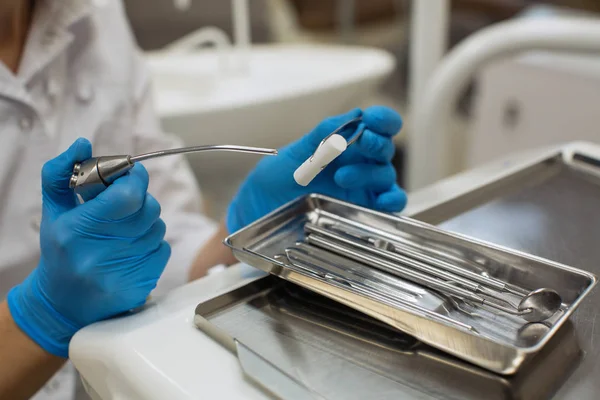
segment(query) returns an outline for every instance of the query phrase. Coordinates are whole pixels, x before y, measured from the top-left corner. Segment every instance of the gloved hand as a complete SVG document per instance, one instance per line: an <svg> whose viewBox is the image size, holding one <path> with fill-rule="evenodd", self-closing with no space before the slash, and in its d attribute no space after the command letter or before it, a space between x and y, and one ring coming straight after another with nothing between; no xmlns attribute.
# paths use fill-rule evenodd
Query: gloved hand
<svg viewBox="0 0 600 400"><path fill-rule="evenodd" d="M82 327L141 306L155 286L170 256L170 247L163 239L166 227L160 216L160 205L147 191L149 177L143 166L137 165L126 175L120 178L93 200L78 206L73 192L68 186L74 163L91 157L91 145L87 140L79 139L64 153L45 164L42 173L43 210L40 236L41 258L37 267L25 281L11 290L7 298L9 308L15 322L29 337L48 352L63 357L68 357L68 345L73 335Z"/></svg>
<svg viewBox="0 0 600 400"><path fill-rule="evenodd" d="M243 183L228 209L226 224L228 231L232 233L244 227L286 203L302 195L310 193L318 193L363 206L389 212L400 211L406 204L406 194L396 185L396 172L391 163L395 150L392 137L399 132L403 122L397 113L387 107L375 106L362 111L357 109L343 115L328 118L319 124L312 132L281 150L278 156L263 158ZM361 115L363 123L367 128L358 141L352 145L330 164L305 188L295 182L293 176L294 171L313 154L322 140L341 125ZM353 134L347 131L342 133L348 140ZM347 129L356 129L356 125Z"/></svg>

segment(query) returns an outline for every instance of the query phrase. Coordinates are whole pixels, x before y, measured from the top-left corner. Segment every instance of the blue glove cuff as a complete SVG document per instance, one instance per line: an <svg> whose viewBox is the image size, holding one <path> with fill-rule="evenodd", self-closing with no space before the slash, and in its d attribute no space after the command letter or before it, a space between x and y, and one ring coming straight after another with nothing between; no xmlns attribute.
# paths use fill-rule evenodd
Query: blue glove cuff
<svg viewBox="0 0 600 400"><path fill-rule="evenodd" d="M76 325L64 318L45 298L37 286L34 278L35 270L23 283L11 289L7 297L7 303L14 322L24 333L42 348L52 354L64 358L68 358L68 348L71 338L79 329Z"/></svg>

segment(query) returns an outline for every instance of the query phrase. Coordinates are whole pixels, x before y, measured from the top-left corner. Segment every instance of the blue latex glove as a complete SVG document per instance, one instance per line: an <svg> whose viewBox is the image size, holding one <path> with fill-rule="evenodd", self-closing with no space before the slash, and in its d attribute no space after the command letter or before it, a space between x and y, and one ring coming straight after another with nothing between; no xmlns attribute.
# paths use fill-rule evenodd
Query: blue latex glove
<svg viewBox="0 0 600 400"><path fill-rule="evenodd" d="M170 256L170 247L163 239L166 227L160 216L160 205L147 191L149 177L143 166L137 165L126 175L117 180L96 198L81 205L77 204L73 191L68 186L74 163L91 157L91 145L87 140L79 139L63 154L45 164L42 173L43 207L40 237L41 258L37 267L24 282L11 290L7 298L9 308L15 322L28 336L48 352L67 358L69 343L73 335L82 327L141 306L155 286Z"/></svg>
<svg viewBox="0 0 600 400"><path fill-rule="evenodd" d="M241 186L239 191L229 207L226 219L226 226L230 233L237 231L286 203L302 195L310 193L318 193L363 206L387 212L401 211L406 204L406 194L396 185L396 173L391 161L396 150L391 138L398 133L402 125L402 120L397 113L387 107L375 106L363 111L356 109L344 115L331 117L320 123L312 132L281 150L278 156L263 158ZM293 176L294 171L313 154L322 140L341 125L361 115L366 129L358 141L352 145L319 174L308 186L302 187L295 182ZM351 136L355 126L342 133L348 140Z"/></svg>

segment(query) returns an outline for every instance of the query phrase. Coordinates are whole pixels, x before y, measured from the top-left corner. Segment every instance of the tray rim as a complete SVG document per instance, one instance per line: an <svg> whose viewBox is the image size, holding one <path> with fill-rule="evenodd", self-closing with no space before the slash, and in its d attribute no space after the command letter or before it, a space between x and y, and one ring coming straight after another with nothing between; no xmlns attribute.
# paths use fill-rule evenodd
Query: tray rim
<svg viewBox="0 0 600 400"><path fill-rule="evenodd" d="M236 293L240 291L244 291L249 287L260 286L262 293L278 289L276 285L280 284L279 278L271 274L267 274L257 277L243 285L238 285L232 286L230 291L216 294L212 297L200 302L195 309L194 322L197 328L219 343L221 343L222 338L214 335L225 335L234 346L223 346L234 355L238 358L238 352L237 343L244 343L237 336L231 335L227 332L221 329L211 329L215 325L211 320L212 316L221 312L227 312L243 303L248 303L248 298L253 298L259 294L256 290L251 296L247 296L242 300L236 299L237 301L228 303L225 309L213 310L214 309L206 310L207 303L211 303L215 300L220 300L221 297ZM500 374L469 362L465 360L458 359L458 361L465 364L460 366L460 368L468 369L479 375L486 375L492 377L500 386L509 387L514 376L505 374ZM577 336L572 321L567 321L567 328L571 331L570 335L577 340ZM429 347L426 343L418 341ZM263 387L262 383L258 382L260 386ZM257 354L253 349L249 350ZM451 358L456 356L449 355ZM520 368L517 372L521 372Z"/></svg>
<svg viewBox="0 0 600 400"><path fill-rule="evenodd" d="M575 141L551 146L515 152L482 165L473 167L409 194L409 201L406 208L400 214L415 218L463 197L471 194L478 189L488 187L498 182L512 177L530 168L554 159L559 159L566 165L571 167L575 166L574 155L579 153L600 161L600 145L584 141ZM441 184L442 196L434 196L440 189ZM416 204L410 200L415 197L419 199ZM431 200L433 196L437 199Z"/></svg>
<svg viewBox="0 0 600 400"><path fill-rule="evenodd" d="M598 277L594 274L587 271L506 247L468 236L447 231L429 224L408 217L373 210L324 195L313 193L301 196L285 204L246 227L228 236L223 242L227 246L234 252L242 252L254 257L258 257L281 268L287 268L286 265L276 260L244 248L238 248L231 242L247 231L263 225L272 218L288 209L296 207L311 200L325 201L338 204L387 219L411 223L418 226L424 226L436 232L464 241L495 250L512 254L523 258L542 263L586 277L591 281L584 291L580 294L567 310L550 329L542 339L533 346L519 347L513 344L499 341L489 337L477 335L472 332L459 329L442 320L436 319L436 323L441 323L459 331L463 331L471 336L477 337L508 348L522 354L530 354L538 352L555 334L570 317L580 304L594 288L598 282ZM300 271L294 271L311 279L311 276ZM266 271L280 279L286 279L270 271ZM420 316L412 310L406 310L413 315ZM436 345L430 343L432 347Z"/></svg>

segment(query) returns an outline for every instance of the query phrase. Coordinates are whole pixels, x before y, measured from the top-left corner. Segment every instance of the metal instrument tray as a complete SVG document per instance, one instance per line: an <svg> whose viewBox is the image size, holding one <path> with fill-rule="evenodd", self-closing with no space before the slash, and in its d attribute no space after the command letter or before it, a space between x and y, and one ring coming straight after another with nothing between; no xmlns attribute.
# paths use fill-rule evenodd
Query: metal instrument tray
<svg viewBox="0 0 600 400"><path fill-rule="evenodd" d="M513 374L531 354L539 351L566 320L596 283L595 275L568 266L449 232L412 219L380 213L320 195L312 195L293 201L225 240L239 260L353 308L412 336L425 343L476 365L501 374ZM556 290L560 295L563 303L559 311L542 323L528 323L520 317L503 315L485 307L474 306L470 303L459 305L439 296L436 292L417 286L405 288L403 283L392 288L392 296L403 290L402 296L395 296L393 301L381 289L366 291L355 285L353 279L369 271L361 270L354 274L358 264L346 265L338 258L330 262L340 270L336 276L330 269L324 273L284 261L279 256L306 238L304 230L307 223L323 228L342 223L373 238L390 240L396 242L408 239L424 248L431 256L459 264L465 268L527 290L545 287Z"/></svg>
<svg viewBox="0 0 600 400"><path fill-rule="evenodd" d="M572 324L568 321L536 356L524 364L517 374L507 377L484 370L419 342L415 339L353 309L273 276L266 276L199 304L196 309L195 324L225 347L236 354L245 373L276 398L351 400L398 398L428 400L444 399L457 400L496 400L517 399L540 400L549 398L567 379L582 357L581 350Z"/></svg>

